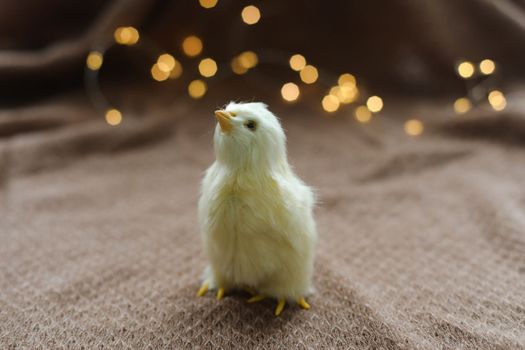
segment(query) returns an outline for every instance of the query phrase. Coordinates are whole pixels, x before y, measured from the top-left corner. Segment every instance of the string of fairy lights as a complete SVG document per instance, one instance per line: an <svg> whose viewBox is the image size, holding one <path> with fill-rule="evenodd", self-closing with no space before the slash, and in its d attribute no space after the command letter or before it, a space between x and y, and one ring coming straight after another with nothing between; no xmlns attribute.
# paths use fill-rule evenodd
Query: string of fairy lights
<svg viewBox="0 0 525 350"><path fill-rule="evenodd" d="M461 115L468 113L473 107L487 100L494 110L501 111L506 108L506 99L502 91L491 88L490 78L497 70L496 63L490 59L484 59L476 65L469 61L459 62L456 66L456 72L465 83L466 96L458 98L453 102L453 108L456 114ZM261 64L261 58L255 51L244 51L233 57L227 69L210 57L201 57L204 46L203 40L196 35L190 35L182 41L181 48L184 55L189 58L200 59L197 68L200 77L189 82L187 88L188 96L196 100L204 97L208 90L207 79L215 77L220 68L236 75L244 75ZM328 114L336 112L346 105L353 105L353 116L357 122L365 124L370 122L376 114L382 112L384 105L383 99L376 95L365 97L362 89L358 88L358 82L353 74L346 72L339 75L334 85L329 86L326 93L320 100L321 107ZM105 49L91 50L86 59L86 86L90 87L92 100L98 100L99 107L104 110L106 122L113 127L122 123L123 116L121 111L108 103L98 86L98 73L104 62ZM172 54L164 52L157 56L150 70L151 78L157 82L178 79L184 72L182 64ZM319 70L300 53L289 55L288 62L281 62L297 73L301 82L307 86L319 82ZM114 39L109 45L119 45L134 46L142 39L138 30L130 25L115 28ZM280 93L284 103L297 103L301 96L301 86L295 82L287 81L281 86ZM249 26L256 25L262 18L261 10L254 5L248 5L241 10L240 17L244 24ZM405 133L410 136L418 136L424 132L424 124L420 119L412 118L405 121L403 127ZM201 7L206 10L214 9L219 0L198 0Z"/></svg>

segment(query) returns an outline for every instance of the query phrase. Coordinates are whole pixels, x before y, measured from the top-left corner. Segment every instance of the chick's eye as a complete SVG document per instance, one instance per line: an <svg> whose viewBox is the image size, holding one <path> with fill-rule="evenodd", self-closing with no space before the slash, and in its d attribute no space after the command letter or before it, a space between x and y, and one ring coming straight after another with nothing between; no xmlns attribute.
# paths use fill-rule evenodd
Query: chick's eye
<svg viewBox="0 0 525 350"><path fill-rule="evenodd" d="M249 130L254 131L256 127L256 123L253 121L248 121L245 125Z"/></svg>

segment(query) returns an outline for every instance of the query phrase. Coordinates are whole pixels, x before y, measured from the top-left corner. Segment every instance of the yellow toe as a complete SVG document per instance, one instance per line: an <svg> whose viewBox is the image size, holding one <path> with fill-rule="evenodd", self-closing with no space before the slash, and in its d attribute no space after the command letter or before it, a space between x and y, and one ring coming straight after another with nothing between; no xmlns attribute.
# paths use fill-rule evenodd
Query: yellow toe
<svg viewBox="0 0 525 350"><path fill-rule="evenodd" d="M299 304L302 308L307 310L310 309L310 306L306 301L304 297L302 297L298 302L298 306Z"/></svg>
<svg viewBox="0 0 525 350"><path fill-rule="evenodd" d="M257 294L259 295L255 295L249 299L248 300L247 302L250 303L254 303L262 300L266 298L266 296L265 295Z"/></svg>
<svg viewBox="0 0 525 350"><path fill-rule="evenodd" d="M224 288L219 288L217 292L217 300L221 300L223 297L225 292Z"/></svg>
<svg viewBox="0 0 525 350"><path fill-rule="evenodd" d="M197 296L202 297L208 290L208 283L204 282L206 283L203 283L197 293Z"/></svg>
<svg viewBox="0 0 525 350"><path fill-rule="evenodd" d="M275 316L279 316L283 310L286 302L285 299L280 299L278 302L277 306L275 310Z"/></svg>

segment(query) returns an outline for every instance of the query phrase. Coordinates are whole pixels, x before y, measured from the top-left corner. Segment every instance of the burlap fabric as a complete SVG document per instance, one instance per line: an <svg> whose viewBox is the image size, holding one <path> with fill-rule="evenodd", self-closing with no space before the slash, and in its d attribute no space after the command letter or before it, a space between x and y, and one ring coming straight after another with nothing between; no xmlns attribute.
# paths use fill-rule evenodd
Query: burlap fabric
<svg viewBox="0 0 525 350"><path fill-rule="evenodd" d="M191 109L181 106L170 111L169 116L129 122L116 129L108 128L101 119L81 117L93 113L81 103L73 106L61 101L34 109L65 117L67 124L13 135L2 142L2 170L0 238L0 347L14 349L64 348L161 349L223 348L308 349L356 348L413 349L525 349L525 257L524 120L519 110L497 114L483 110L469 117L457 118L429 109L426 133L416 139L405 136L395 110L364 126L344 117L329 119L299 108L273 108L282 118L289 137L290 158L298 173L319 192L319 204L316 212L320 234L315 273L316 294L309 299L313 309L306 311L290 305L280 317L273 316L274 301L246 304L247 294L237 293L217 302L212 294L199 299L195 295L205 260L201 247L196 217L199 183L203 171L212 160L211 131L213 127L210 104Z"/></svg>

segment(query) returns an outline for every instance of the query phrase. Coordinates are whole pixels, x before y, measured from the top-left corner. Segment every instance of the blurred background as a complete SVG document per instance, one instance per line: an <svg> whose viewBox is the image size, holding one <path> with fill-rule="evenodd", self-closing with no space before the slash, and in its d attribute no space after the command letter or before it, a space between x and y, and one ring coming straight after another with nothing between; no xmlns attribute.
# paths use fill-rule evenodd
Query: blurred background
<svg viewBox="0 0 525 350"><path fill-rule="evenodd" d="M243 100L262 99L280 104L308 104L314 113L352 114L359 105L366 105L374 113L397 96L442 99L452 113L465 113L473 107L491 102L498 109L503 109L503 98L498 93L488 100L489 93L494 90L505 94L508 88L525 77L521 66L525 53L522 43L525 26L525 5L520 1L505 0L427 1L336 1L328 3L317 1L272 1L253 3L226 0L178 1L144 0L122 1L35 1L26 2L6 2L0 8L0 80L0 102L6 106L15 106L74 91L86 95L102 116L113 107L123 118L139 116L144 105L150 103L166 108L177 100L195 99L192 103L223 103L230 99ZM367 122L371 118L363 108L357 121Z"/></svg>
<svg viewBox="0 0 525 350"><path fill-rule="evenodd" d="M180 1L143 0L117 1L35 1L7 2L0 6L0 102L5 109L0 134L10 135L43 129L53 129L103 120L108 125L133 129L135 133L114 130L111 139L130 137L138 142L158 141L171 132L174 119L188 113L200 115L202 111L211 111L231 100L242 101L263 100L280 116L297 113L308 117L349 122L355 128L367 128L377 135L375 129L385 127L409 136L417 136L433 128L432 118L439 123L450 119L461 124L469 116L481 114L494 116L520 107L520 84L525 75L522 65L525 49L521 44L525 31L525 6L523 2L508 0L422 1L285 1L250 2L224 0ZM75 148L72 157L114 147L88 141ZM53 163L36 155L25 163L34 168ZM400 125L386 126L396 118ZM61 157L67 156L69 151L61 150ZM49 141L57 147L56 136ZM101 133L111 133L107 127Z"/></svg>

